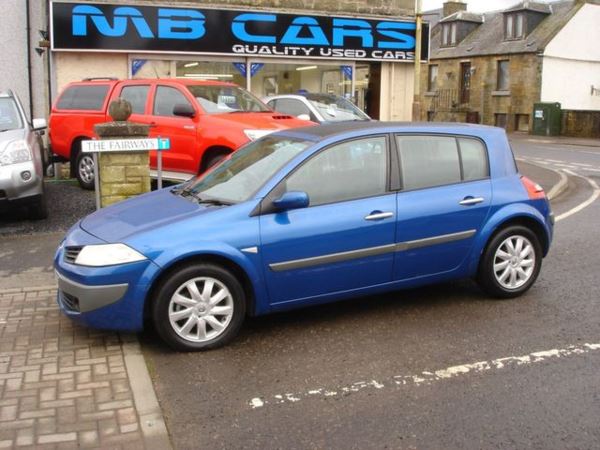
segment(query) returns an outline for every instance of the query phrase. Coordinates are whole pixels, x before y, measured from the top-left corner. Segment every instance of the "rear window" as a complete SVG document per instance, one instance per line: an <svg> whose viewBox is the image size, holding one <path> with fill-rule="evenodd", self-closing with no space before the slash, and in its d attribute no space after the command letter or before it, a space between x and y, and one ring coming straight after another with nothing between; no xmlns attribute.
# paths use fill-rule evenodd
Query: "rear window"
<svg viewBox="0 0 600 450"><path fill-rule="evenodd" d="M61 96L57 104L57 109L64 110L101 110L109 90L109 85L90 85L86 86L82 85L68 87Z"/></svg>

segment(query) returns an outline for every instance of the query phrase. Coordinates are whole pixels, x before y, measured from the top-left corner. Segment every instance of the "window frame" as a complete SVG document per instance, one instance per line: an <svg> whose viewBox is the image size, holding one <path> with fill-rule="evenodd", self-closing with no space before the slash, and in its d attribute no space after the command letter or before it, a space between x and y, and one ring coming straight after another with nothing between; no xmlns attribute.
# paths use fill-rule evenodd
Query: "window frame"
<svg viewBox="0 0 600 450"><path fill-rule="evenodd" d="M451 47L456 46L457 42L457 25L455 21L451 22L447 22L442 24L442 43L441 43L443 47Z"/></svg>
<svg viewBox="0 0 600 450"><path fill-rule="evenodd" d="M334 142L318 150L309 156L285 175L269 193L265 195L260 204L261 215L277 213L281 212L274 207L273 201L280 197L285 193L288 192L286 188L288 179L310 161L322 153L334 147L352 142L383 137L386 145L386 171L386 184L384 192L380 194L366 196L314 205L309 204L306 208L310 208L343 203L386 195L397 192L397 189L393 189L394 173L391 167L396 166L397 159L393 156L396 152L392 151L392 141L390 133L383 132L381 133L359 136Z"/></svg>
<svg viewBox="0 0 600 450"><path fill-rule="evenodd" d="M496 61L496 91L510 91L510 59L500 59ZM500 66L504 63L506 63L506 70L505 85L503 86L500 85L500 77L501 73Z"/></svg>
<svg viewBox="0 0 600 450"><path fill-rule="evenodd" d="M398 177L399 183L398 192L413 192L428 189L432 189L455 185L482 181L491 179L490 157L488 148L484 140L477 136L456 134L436 133L410 133L394 132L391 139L397 155L398 169ZM397 136L406 137L445 137L454 138L458 154L459 166L461 180L456 182L441 184L433 186L422 187L410 189L405 189L404 184L402 168L402 159L400 153L400 149L397 143ZM464 178L464 172L463 161L460 143L460 139L470 139L479 141L483 145L485 160L486 176L481 178L466 180Z"/></svg>
<svg viewBox="0 0 600 450"><path fill-rule="evenodd" d="M427 88L427 92L435 92L438 90L437 81L439 73L439 65L437 64L429 64L428 69ZM432 75L431 77L434 67L435 69L435 80L436 81L432 82Z"/></svg>
<svg viewBox="0 0 600 450"><path fill-rule="evenodd" d="M120 89L119 93L119 97L122 98L123 92L124 91L129 88L135 88L146 87L147 89L146 97L144 106L144 110L141 113L133 111L133 103L132 106L132 114L146 115L148 108L148 103L152 96L152 87L150 83L125 83Z"/></svg>
<svg viewBox="0 0 600 450"><path fill-rule="evenodd" d="M525 15L522 11L518 11L505 14L504 21L504 40L519 40L524 38L527 34L526 29L527 24L525 19ZM518 29L520 25L520 30Z"/></svg>

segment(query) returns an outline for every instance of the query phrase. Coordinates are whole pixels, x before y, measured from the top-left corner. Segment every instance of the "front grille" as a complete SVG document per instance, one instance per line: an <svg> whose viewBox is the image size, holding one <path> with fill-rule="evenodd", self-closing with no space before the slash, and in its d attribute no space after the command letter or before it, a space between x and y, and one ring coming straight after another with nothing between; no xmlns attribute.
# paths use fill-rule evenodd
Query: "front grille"
<svg viewBox="0 0 600 450"><path fill-rule="evenodd" d="M81 251L83 247L81 246L70 246L65 248L64 256L64 260L69 263L74 264L77 257Z"/></svg>
<svg viewBox="0 0 600 450"><path fill-rule="evenodd" d="M60 295L61 301L66 310L77 312L80 312L79 302L78 298L67 293L63 291L60 291Z"/></svg>

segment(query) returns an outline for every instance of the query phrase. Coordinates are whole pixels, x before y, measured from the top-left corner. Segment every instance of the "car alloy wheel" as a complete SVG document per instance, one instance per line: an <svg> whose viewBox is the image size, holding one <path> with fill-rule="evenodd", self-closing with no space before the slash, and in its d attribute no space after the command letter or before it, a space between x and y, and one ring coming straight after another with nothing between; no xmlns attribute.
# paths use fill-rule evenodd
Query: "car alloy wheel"
<svg viewBox="0 0 600 450"><path fill-rule="evenodd" d="M488 244L481 258L477 280L481 288L492 296L500 298L510 298L518 296L524 293L533 285L541 269L542 255L542 248L536 235L529 228L519 225L514 225L501 230L494 235Z"/></svg>
<svg viewBox="0 0 600 450"><path fill-rule="evenodd" d="M236 336L244 320L246 313L246 298L244 289L236 276L228 270L218 265L195 262L171 270L160 283L151 299L152 315L155 328L162 339L174 349L188 351L211 349L224 345Z"/></svg>
<svg viewBox="0 0 600 450"><path fill-rule="evenodd" d="M232 296L228 288L217 279L210 277L198 277L183 283L172 296L169 305L169 321L176 334L183 339L193 342L206 342L214 339L224 332L229 325L233 316L234 306Z"/></svg>
<svg viewBox="0 0 600 450"><path fill-rule="evenodd" d="M77 169L76 174L81 187L90 190L94 188L94 161L91 155L82 153L80 153L77 158Z"/></svg>
<svg viewBox="0 0 600 450"><path fill-rule="evenodd" d="M509 237L503 241L497 249L494 258L494 272L497 282L506 289L517 289L524 285L531 277L533 273L535 265L535 252L531 243L525 236L515 235Z"/></svg>

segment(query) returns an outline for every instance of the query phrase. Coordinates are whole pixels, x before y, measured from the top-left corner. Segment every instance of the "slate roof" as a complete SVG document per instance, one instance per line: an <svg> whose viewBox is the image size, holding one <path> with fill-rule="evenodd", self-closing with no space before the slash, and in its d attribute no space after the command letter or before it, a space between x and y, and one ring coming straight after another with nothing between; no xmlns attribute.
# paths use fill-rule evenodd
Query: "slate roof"
<svg viewBox="0 0 600 450"><path fill-rule="evenodd" d="M533 1L523 1L503 11L508 12L514 12L518 11L527 10L545 13L552 13L551 8L548 3L544 3Z"/></svg>
<svg viewBox="0 0 600 450"><path fill-rule="evenodd" d="M438 23L431 31L430 50L430 59L468 58L473 56L536 53L541 52L552 39L566 24L582 5L574 0L562 0L548 5L552 12L533 30L524 39L504 41L504 11L496 11L483 13L483 23L472 32L455 47L441 47L441 34L442 24ZM527 3L531 6L534 2L522 2L515 7L523 9L523 3ZM516 11L512 6L511 11Z"/></svg>
<svg viewBox="0 0 600 450"><path fill-rule="evenodd" d="M483 14L474 13L466 11L459 11L440 20L440 23L456 21L463 21L479 23L483 22Z"/></svg>

